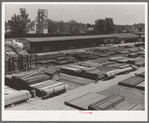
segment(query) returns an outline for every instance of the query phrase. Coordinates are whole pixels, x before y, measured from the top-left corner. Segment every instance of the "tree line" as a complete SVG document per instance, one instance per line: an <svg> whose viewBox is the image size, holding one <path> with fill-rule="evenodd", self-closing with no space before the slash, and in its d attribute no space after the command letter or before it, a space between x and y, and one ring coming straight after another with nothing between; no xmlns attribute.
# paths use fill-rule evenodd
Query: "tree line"
<svg viewBox="0 0 149 123"><path fill-rule="evenodd" d="M82 23L78 23L78 22L74 20L70 20L69 22L59 21L54 21L50 19L47 19L48 23L48 33L53 34L57 33L60 34L76 34L85 33L88 29L89 28L93 28L93 31L97 33L98 34L107 34L114 33L114 30L115 26L112 18L106 18L104 19L99 19L95 20L95 24L91 24L87 23L88 24ZM27 14L27 12L25 8L20 8L20 13L18 15L14 14L8 22L9 23L5 22L5 25L9 25L11 29L11 32L17 34L25 34L29 31L27 30L33 30L35 26L36 22L37 24L38 22L37 16L36 19L33 21L32 21L28 18L29 14Z"/></svg>

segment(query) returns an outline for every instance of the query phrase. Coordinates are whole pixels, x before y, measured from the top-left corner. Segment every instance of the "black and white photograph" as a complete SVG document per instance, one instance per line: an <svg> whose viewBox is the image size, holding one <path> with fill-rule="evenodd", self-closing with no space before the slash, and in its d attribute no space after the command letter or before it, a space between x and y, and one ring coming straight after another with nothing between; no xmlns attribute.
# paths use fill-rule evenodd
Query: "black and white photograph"
<svg viewBox="0 0 149 123"><path fill-rule="evenodd" d="M2 111L2 119L6 121L12 120L17 121L23 120L24 121L38 121L42 120L47 121L146 121L148 109L147 105L148 89L147 72L148 67L147 63L148 55L147 56L148 48L148 24L148 3L144 2L85 2L18 2L4 2L2 5L2 64Z"/></svg>

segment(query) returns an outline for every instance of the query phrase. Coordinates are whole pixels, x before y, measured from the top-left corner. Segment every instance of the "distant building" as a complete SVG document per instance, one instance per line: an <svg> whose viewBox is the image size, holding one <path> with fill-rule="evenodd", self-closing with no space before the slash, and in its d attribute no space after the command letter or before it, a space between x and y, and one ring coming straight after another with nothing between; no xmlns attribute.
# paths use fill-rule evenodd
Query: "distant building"
<svg viewBox="0 0 149 123"><path fill-rule="evenodd" d="M48 33L48 20L47 22L48 15L48 11L44 9L39 9L38 12L38 21L37 28L36 28L38 31L38 33L44 34Z"/></svg>

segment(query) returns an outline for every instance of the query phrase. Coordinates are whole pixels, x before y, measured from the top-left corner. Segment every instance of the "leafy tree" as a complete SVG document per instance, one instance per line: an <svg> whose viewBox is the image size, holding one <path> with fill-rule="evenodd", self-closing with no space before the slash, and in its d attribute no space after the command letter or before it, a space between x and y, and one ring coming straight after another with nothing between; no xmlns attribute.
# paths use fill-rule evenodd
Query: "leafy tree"
<svg viewBox="0 0 149 123"><path fill-rule="evenodd" d="M105 20L101 19L97 20L95 20L95 30L96 30L101 34L107 33L106 32L106 24Z"/></svg>
<svg viewBox="0 0 149 123"><path fill-rule="evenodd" d="M112 18L105 18L106 28L106 33L111 34L109 33L114 33L114 23Z"/></svg>
<svg viewBox="0 0 149 123"><path fill-rule="evenodd" d="M51 33L56 33L57 31L57 29L56 22L55 22L52 20L48 19L48 32Z"/></svg>
<svg viewBox="0 0 149 123"><path fill-rule="evenodd" d="M28 15L25 8L20 8L20 14L18 15L14 14L11 18L12 19L8 21L8 22L11 27L12 32L15 33L21 33L26 34L26 33L28 30L28 26L27 26L30 21L30 18L29 20Z"/></svg>

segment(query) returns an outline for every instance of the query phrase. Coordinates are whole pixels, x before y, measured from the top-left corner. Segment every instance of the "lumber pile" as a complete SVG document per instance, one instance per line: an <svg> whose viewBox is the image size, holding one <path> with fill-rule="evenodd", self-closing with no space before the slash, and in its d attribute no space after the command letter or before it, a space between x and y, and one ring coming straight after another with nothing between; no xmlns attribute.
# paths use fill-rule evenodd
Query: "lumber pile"
<svg viewBox="0 0 149 123"><path fill-rule="evenodd" d="M102 66L102 64L91 61L85 61L87 62L83 62L79 64L79 65L87 67L97 67Z"/></svg>
<svg viewBox="0 0 149 123"><path fill-rule="evenodd" d="M141 77L132 76L118 83L120 85L121 85L129 87L134 87L144 81L144 79L145 78Z"/></svg>
<svg viewBox="0 0 149 123"><path fill-rule="evenodd" d="M69 56L61 57L56 58L55 63L55 64L59 65L71 63L77 62L78 60L74 57L70 55Z"/></svg>
<svg viewBox="0 0 149 123"><path fill-rule="evenodd" d="M5 106L7 106L12 104L19 103L19 102L28 100L31 96L29 92L30 91L24 90L22 90L18 91L14 89L10 88L7 86L5 86Z"/></svg>
<svg viewBox="0 0 149 123"><path fill-rule="evenodd" d="M124 101L124 97L114 94L114 95L108 97L102 98L104 99L99 99L99 100L89 105L88 108L90 110L108 110L115 107L117 105Z"/></svg>
<svg viewBox="0 0 149 123"><path fill-rule="evenodd" d="M144 110L144 106L139 104L138 105L134 103L129 103L128 101L124 101L113 108L115 108L115 110Z"/></svg>
<svg viewBox="0 0 149 123"><path fill-rule="evenodd" d="M81 74L81 69L68 66L63 66L60 68L62 73L69 74L70 75L79 76L80 72Z"/></svg>
<svg viewBox="0 0 149 123"><path fill-rule="evenodd" d="M129 52L128 57L133 58L139 57L138 56L138 54L136 53L130 53Z"/></svg>
<svg viewBox="0 0 149 123"><path fill-rule="evenodd" d="M67 81L69 85L76 86L83 86L91 83L95 83L94 82L93 80L80 77L70 75L62 73L61 74L60 81L67 83Z"/></svg>
<svg viewBox="0 0 149 123"><path fill-rule="evenodd" d="M65 104L66 105L67 105L80 110L88 110L88 106L94 102L100 99L106 98L104 97L106 96L97 94L89 92L87 93L85 93L85 94L78 97L72 99L64 102Z"/></svg>
<svg viewBox="0 0 149 123"><path fill-rule="evenodd" d="M38 53L37 56L37 61L43 61L50 60L54 60L59 57L65 57L65 54L63 53L55 53L53 54L50 52L46 53ZM35 60L35 59L34 58L34 60Z"/></svg>
<svg viewBox="0 0 149 123"><path fill-rule="evenodd" d="M130 48L129 51L132 52L138 52L139 50L140 49L136 47L134 48Z"/></svg>
<svg viewBox="0 0 149 123"><path fill-rule="evenodd" d="M145 70L144 72L134 74L136 75L134 76L145 77Z"/></svg>
<svg viewBox="0 0 149 123"><path fill-rule="evenodd" d="M64 82L62 82L51 80L46 80L48 81L44 81L41 83L34 84L30 85L31 90L32 89L35 89L36 90L36 94L39 96L43 96L42 97L54 95L58 93L61 93L65 91L65 86Z"/></svg>
<svg viewBox="0 0 149 123"><path fill-rule="evenodd" d="M82 77L94 80L98 80L104 78L104 72L103 72L98 69L92 69L88 70L82 72Z"/></svg>

